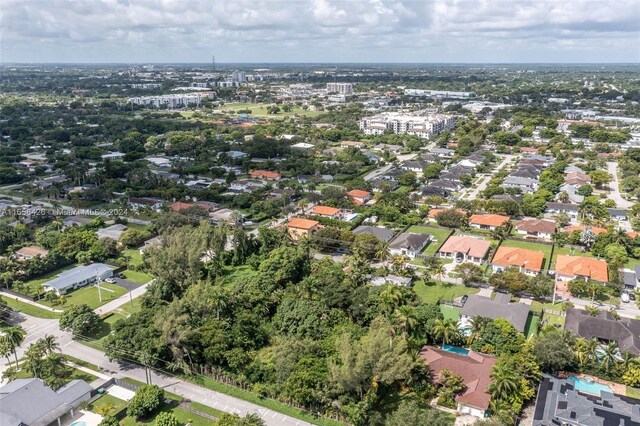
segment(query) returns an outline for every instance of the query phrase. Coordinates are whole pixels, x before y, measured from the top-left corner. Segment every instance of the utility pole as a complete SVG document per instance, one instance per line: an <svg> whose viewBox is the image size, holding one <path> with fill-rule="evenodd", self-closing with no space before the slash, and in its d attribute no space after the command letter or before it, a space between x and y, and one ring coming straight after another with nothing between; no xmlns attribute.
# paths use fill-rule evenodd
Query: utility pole
<svg viewBox="0 0 640 426"><path fill-rule="evenodd" d="M102 302L102 298L100 282L101 281L99 276L98 269L99 268L95 267L96 275L96 281L99 294L99 301Z"/></svg>

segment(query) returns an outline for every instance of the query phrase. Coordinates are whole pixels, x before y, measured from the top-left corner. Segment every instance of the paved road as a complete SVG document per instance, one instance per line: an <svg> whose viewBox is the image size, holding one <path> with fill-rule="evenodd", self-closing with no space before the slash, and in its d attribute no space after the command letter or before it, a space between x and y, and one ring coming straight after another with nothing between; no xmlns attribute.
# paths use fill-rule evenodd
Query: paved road
<svg viewBox="0 0 640 426"><path fill-rule="evenodd" d="M609 197L616 202L617 208L624 209L629 209L635 204L623 198L620 192L619 187L619 181L617 173L618 163L616 162L607 162L608 172L612 176L612 180L609 184L611 191Z"/></svg>
<svg viewBox="0 0 640 426"><path fill-rule="evenodd" d="M483 191L487 188L489 182L495 174L501 170L511 161L517 156L509 154L510 155L506 155L502 162L489 173L488 176L483 177L482 182L474 188L471 192L467 192L462 198L469 200L473 200L477 198L479 193Z"/></svg>
<svg viewBox="0 0 640 426"><path fill-rule="evenodd" d="M393 163L374 170L364 176L364 180L367 181L371 180L379 176L384 174L394 167L396 166ZM402 162L415 158L419 153L412 153L410 154L397 155L397 161L401 163Z"/></svg>

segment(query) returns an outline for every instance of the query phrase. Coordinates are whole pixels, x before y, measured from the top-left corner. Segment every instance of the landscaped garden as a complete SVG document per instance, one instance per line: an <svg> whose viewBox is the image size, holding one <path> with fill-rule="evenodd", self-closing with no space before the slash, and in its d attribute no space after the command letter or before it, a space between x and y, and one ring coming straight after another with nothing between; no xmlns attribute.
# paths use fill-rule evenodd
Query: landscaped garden
<svg viewBox="0 0 640 426"><path fill-rule="evenodd" d="M452 300L461 296L475 294L479 292L479 289L450 283L443 283L438 281L432 280L425 284L424 280L417 280L414 285L413 289L420 299L425 303L434 304L441 300Z"/></svg>

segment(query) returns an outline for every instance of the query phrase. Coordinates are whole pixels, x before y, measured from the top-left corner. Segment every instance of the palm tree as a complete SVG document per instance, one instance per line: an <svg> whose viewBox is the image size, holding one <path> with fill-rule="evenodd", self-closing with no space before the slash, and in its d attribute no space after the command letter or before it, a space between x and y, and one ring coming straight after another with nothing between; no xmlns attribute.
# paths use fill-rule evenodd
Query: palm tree
<svg viewBox="0 0 640 426"><path fill-rule="evenodd" d="M619 354L619 350L616 342L611 342L602 348L603 356L602 360L602 364L606 372L610 372L613 367L617 364L618 360L617 358Z"/></svg>
<svg viewBox="0 0 640 426"><path fill-rule="evenodd" d="M60 344L56 341L56 337L52 335L45 335L44 337L38 340L37 344L39 344L43 350L45 354L49 355L60 349Z"/></svg>
<svg viewBox="0 0 640 426"><path fill-rule="evenodd" d="M389 258L390 254L389 247L389 243L387 242L379 245L379 247L376 253L375 254L376 259L377 259L382 262L383 262Z"/></svg>
<svg viewBox="0 0 640 426"><path fill-rule="evenodd" d="M497 365L491 371L490 376L493 382L488 388L493 397L502 400L509 400L511 396L519 389L519 379L513 370L504 365Z"/></svg>
<svg viewBox="0 0 640 426"><path fill-rule="evenodd" d="M67 299L64 295L60 295L57 299L56 302L62 306L64 306L67 301Z"/></svg>
<svg viewBox="0 0 640 426"><path fill-rule="evenodd" d="M405 337L409 332L412 329L416 326L417 322L417 318L415 312L413 308L409 306L400 306L396 311L394 317L396 323L402 330Z"/></svg>
<svg viewBox="0 0 640 426"><path fill-rule="evenodd" d="M25 330L20 327L15 326L11 326L3 330L4 334L2 337L2 341L6 341L14 355L16 364L16 369L18 369L18 364L17 349L23 342L25 338L26 334Z"/></svg>
<svg viewBox="0 0 640 426"><path fill-rule="evenodd" d="M458 333L457 325L454 321L449 319L443 320L436 320L433 327L432 333L436 339L442 339L442 346L452 341L457 337Z"/></svg>
<svg viewBox="0 0 640 426"><path fill-rule="evenodd" d="M569 201L569 195L566 191L562 191L559 195L558 193L558 201L561 203L568 203Z"/></svg>
<svg viewBox="0 0 640 426"><path fill-rule="evenodd" d="M115 409L115 405L112 403L107 403L100 406L95 410L97 414L101 415L101 416L105 417L111 414Z"/></svg>
<svg viewBox="0 0 640 426"><path fill-rule="evenodd" d="M486 318L476 316L472 318L470 322L471 328L471 332L467 339L467 344L470 345L479 338L481 332L484 328L488 321Z"/></svg>
<svg viewBox="0 0 640 426"><path fill-rule="evenodd" d="M431 272L435 277L439 279L439 281L442 281L447 272L446 269L442 263L438 263L431 268Z"/></svg>
<svg viewBox="0 0 640 426"><path fill-rule="evenodd" d="M393 285L388 285L379 295L380 299L380 303L386 313L390 313L394 311L401 303L404 297L402 291L397 287Z"/></svg>

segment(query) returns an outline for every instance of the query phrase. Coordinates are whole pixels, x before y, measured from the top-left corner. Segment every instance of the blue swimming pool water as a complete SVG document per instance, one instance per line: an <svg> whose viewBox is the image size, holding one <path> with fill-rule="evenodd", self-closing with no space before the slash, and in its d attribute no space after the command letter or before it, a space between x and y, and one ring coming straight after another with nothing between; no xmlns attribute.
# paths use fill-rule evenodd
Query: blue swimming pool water
<svg viewBox="0 0 640 426"><path fill-rule="evenodd" d="M86 422L82 421L76 421L72 423L68 426L88 426Z"/></svg>
<svg viewBox="0 0 640 426"><path fill-rule="evenodd" d="M611 388L605 385L595 382L590 382L583 379L572 376L569 376L568 379L575 382L575 390L595 395L600 396L602 391L608 392L612 392Z"/></svg>
<svg viewBox="0 0 640 426"><path fill-rule="evenodd" d="M448 345L444 345L440 348L443 350L462 355L468 355L469 351L469 350L460 347Z"/></svg>

